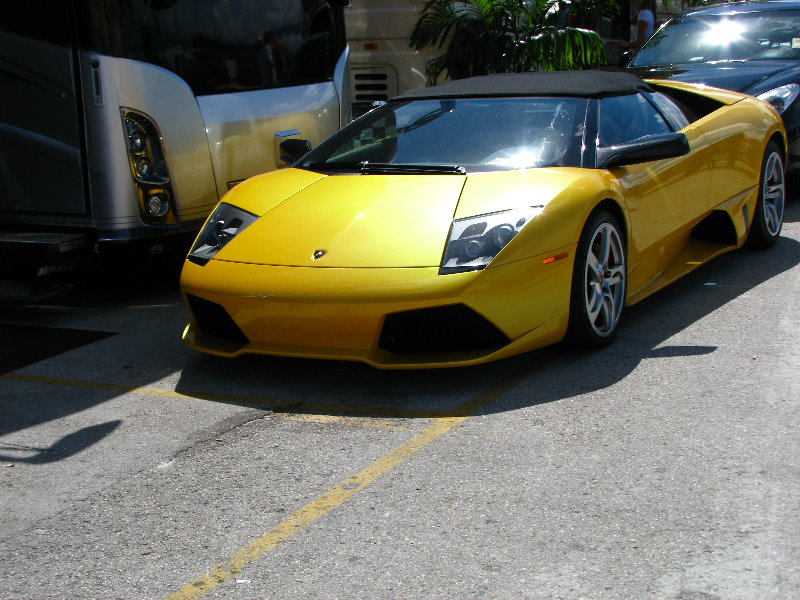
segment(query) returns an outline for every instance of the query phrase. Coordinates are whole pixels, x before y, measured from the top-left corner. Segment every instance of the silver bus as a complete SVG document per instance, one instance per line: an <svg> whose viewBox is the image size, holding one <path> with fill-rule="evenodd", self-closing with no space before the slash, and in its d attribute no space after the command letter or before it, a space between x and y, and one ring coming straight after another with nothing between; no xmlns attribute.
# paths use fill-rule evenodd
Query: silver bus
<svg viewBox="0 0 800 600"><path fill-rule="evenodd" d="M140 244L154 252L177 236L194 234L222 195L240 180L284 165L309 145L321 141L350 120L348 59L342 0L49 0L4 4L0 24L0 266L19 261L47 262L81 252L102 252L105 247Z"/></svg>

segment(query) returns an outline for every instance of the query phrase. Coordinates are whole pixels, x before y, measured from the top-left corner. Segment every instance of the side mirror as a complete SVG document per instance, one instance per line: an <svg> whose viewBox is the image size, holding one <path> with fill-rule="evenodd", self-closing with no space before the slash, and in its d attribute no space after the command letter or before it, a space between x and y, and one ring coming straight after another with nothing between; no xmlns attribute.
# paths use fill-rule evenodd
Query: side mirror
<svg viewBox="0 0 800 600"><path fill-rule="evenodd" d="M690 149L688 140L683 132L646 136L632 142L597 149L596 168L605 169L683 156L689 153Z"/></svg>
<svg viewBox="0 0 800 600"><path fill-rule="evenodd" d="M290 138L280 142L279 147L280 150L279 155L280 160L287 165L293 164L295 162L311 150L312 146L310 142L307 140L296 138Z"/></svg>
<svg viewBox="0 0 800 600"><path fill-rule="evenodd" d="M630 49L626 49L621 51L618 58L618 67L622 68L626 67L633 56L634 52Z"/></svg>

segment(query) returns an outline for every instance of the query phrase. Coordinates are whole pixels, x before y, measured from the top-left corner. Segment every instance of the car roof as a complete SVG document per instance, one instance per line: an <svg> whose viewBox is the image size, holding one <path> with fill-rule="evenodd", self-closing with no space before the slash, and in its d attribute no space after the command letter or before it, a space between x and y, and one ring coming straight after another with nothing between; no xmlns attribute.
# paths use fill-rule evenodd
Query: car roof
<svg viewBox="0 0 800 600"><path fill-rule="evenodd" d="M685 11L682 16L693 16L698 14L707 15L721 15L734 13L796 10L800 10L800 1L784 0L745 0L747 1L725 3L716 5L690 8Z"/></svg>
<svg viewBox="0 0 800 600"><path fill-rule="evenodd" d="M568 71L497 74L450 81L430 87L411 90L392 99L396 100L483 97L536 96L563 96L594 97L630 94L642 89L651 89L642 79L630 73L606 71L590 70L586 71Z"/></svg>

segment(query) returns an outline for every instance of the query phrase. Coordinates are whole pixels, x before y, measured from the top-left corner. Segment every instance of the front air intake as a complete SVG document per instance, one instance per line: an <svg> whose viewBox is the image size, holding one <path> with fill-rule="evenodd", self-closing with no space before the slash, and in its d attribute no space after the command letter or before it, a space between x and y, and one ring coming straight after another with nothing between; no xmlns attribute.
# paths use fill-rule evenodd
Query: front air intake
<svg viewBox="0 0 800 600"><path fill-rule="evenodd" d="M249 344L249 340L221 305L190 294L186 294L187 302L199 329L207 334L242 345Z"/></svg>
<svg viewBox="0 0 800 600"><path fill-rule="evenodd" d="M436 307L393 313L386 316L379 341L380 348L396 354L417 354L448 353L489 350L501 347L509 343L509 338L490 322L473 310L462 304Z"/></svg>

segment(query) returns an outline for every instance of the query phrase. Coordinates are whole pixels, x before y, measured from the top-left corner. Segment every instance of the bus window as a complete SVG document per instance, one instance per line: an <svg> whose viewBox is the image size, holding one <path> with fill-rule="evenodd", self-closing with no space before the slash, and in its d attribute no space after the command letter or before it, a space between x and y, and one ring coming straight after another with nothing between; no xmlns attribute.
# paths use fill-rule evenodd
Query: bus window
<svg viewBox="0 0 800 600"><path fill-rule="evenodd" d="M92 49L114 56L148 62L174 72L188 83L196 95L212 94L317 83L330 80L345 43L340 13L324 1L287 3L282 0L255 2L248 0L199 0L190 3L165 1L148 3L134 0L88 0L89 16L84 33L84 41Z"/></svg>

